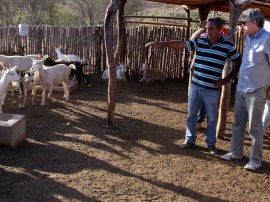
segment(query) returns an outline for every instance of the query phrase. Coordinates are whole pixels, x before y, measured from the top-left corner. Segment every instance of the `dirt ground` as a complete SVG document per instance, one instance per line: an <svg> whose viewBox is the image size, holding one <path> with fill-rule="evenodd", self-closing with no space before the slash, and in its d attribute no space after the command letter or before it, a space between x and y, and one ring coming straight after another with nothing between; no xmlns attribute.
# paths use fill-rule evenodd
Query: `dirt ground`
<svg viewBox="0 0 270 202"><path fill-rule="evenodd" d="M220 153L212 155L207 151L205 141L205 128L199 129L198 134L197 146L189 150L180 150L179 145L184 139L187 108L187 84L179 80L168 80L163 83L159 82L146 84L139 82L137 78L130 78L125 82L118 82L117 99L115 122L118 129L110 129L102 127L107 123L107 81L103 80L98 76L90 76L92 87L87 87L84 83L81 88L71 93L69 103L62 100L63 93L55 93L55 97L58 101L54 103L47 99L46 106L31 106L30 97L26 109L18 109L18 105L8 102L3 108L4 113L21 114L26 115L26 125L27 140L17 150L13 150L4 145L0 145L0 201L98 201L219 201L270 201L270 135L266 136L264 142L264 156L262 166L257 172L245 171L243 167L248 161L250 139L248 135L245 144L245 156L243 160L228 162L221 160L220 156L228 151L230 147L231 126L233 119L233 107L230 107L226 132L227 140L218 140L217 145ZM37 102L41 103L41 96L38 92Z"/></svg>

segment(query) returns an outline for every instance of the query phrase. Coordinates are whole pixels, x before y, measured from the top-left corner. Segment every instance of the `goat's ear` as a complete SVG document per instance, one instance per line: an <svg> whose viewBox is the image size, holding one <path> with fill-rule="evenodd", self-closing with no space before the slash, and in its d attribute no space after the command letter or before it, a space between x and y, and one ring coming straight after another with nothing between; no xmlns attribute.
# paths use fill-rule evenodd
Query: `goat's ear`
<svg viewBox="0 0 270 202"><path fill-rule="evenodd" d="M42 59L42 61L44 61L50 57L47 55L45 55Z"/></svg>
<svg viewBox="0 0 270 202"><path fill-rule="evenodd" d="M18 67L16 64L13 68L16 72L18 68Z"/></svg>
<svg viewBox="0 0 270 202"><path fill-rule="evenodd" d="M9 69L10 68L8 68L5 66L3 66L3 70L5 71ZM10 66L10 65L9 64L9 66Z"/></svg>

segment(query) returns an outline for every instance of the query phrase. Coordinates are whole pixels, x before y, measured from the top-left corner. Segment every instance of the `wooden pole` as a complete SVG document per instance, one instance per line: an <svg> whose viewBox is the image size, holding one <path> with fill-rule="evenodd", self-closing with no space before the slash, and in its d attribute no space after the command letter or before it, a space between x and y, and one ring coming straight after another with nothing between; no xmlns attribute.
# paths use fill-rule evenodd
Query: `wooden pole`
<svg viewBox="0 0 270 202"><path fill-rule="evenodd" d="M116 69L114 61L113 46L113 24L117 10L118 10L118 4L120 0L111 0L109 5L108 5L105 17L104 23L105 31L104 29L105 37L105 43L106 55L108 70L108 121L107 126L110 127L114 127L114 118L116 102L116 86L117 82L116 77Z"/></svg>
<svg viewBox="0 0 270 202"><path fill-rule="evenodd" d="M105 31L104 29L105 35L105 42L106 54L108 69L108 73L109 77L108 82L108 123L107 127L114 127L114 118L116 103L116 90L117 86L116 69L116 63L119 59L122 41L121 42L122 32L122 28L118 29L118 33L119 33L117 46L115 54L113 52L113 24L117 10L118 10L120 6L120 15L124 14L123 13L124 6L126 2L126 0L111 0L109 5L108 5L105 17L104 23ZM121 19L123 22L121 15L120 17L118 16L118 23L119 27L122 26L122 22L119 22Z"/></svg>
<svg viewBox="0 0 270 202"><path fill-rule="evenodd" d="M221 139L225 138L224 137L226 126L228 113L228 109L231 91L231 82L228 83L228 84L222 87L222 91L220 101L219 114L217 126L217 135L216 133L217 138ZM230 29L228 39L230 41L233 43L235 42L235 32L237 25L238 20L242 12L242 8L241 6L237 6L230 1L229 5L230 13L230 19L229 23ZM231 69L231 60L227 60L227 62L223 71L223 77L225 77L230 73Z"/></svg>

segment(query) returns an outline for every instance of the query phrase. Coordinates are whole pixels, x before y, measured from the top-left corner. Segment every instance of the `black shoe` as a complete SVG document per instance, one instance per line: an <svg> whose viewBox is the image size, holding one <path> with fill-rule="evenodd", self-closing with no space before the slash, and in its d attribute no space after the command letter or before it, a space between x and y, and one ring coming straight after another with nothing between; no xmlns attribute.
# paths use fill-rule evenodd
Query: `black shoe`
<svg viewBox="0 0 270 202"><path fill-rule="evenodd" d="M195 143L186 142L186 140L184 143L180 145L180 148L183 149L188 149L196 145L195 144Z"/></svg>
<svg viewBox="0 0 270 202"><path fill-rule="evenodd" d="M208 149L211 154L216 154L218 152L216 147L214 146L216 145L210 145L209 144Z"/></svg>

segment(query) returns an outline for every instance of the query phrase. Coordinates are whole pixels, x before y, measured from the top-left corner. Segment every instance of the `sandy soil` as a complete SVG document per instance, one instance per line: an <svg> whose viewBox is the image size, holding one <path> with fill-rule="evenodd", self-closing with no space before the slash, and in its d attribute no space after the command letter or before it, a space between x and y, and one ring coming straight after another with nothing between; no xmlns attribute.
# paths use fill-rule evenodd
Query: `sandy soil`
<svg viewBox="0 0 270 202"><path fill-rule="evenodd" d="M54 103L46 99L46 106L31 106L29 101L26 109L18 109L18 106L8 102L3 108L4 113L25 114L27 122L27 140L17 150L13 150L4 145L0 145L0 201L118 201L241 201L270 201L270 138L268 134L264 141L264 157L262 168L256 172L245 171L243 167L248 161L250 139L247 135L245 150L245 156L243 160L228 162L221 160L219 156L229 150L230 144L231 125L233 120L233 107L230 107L226 132L228 136L227 140L218 140L217 145L220 153L212 155L207 151L204 139L205 135L205 128L199 129L197 146L189 150L180 150L179 145L184 139L187 108L187 84L179 80L169 80L164 83L157 82L149 84L138 82L138 78L128 78L128 82L119 82L115 122L118 129L110 129L102 127L107 123L107 81L101 80L100 77L90 76L92 83L92 87L83 86L70 94L70 102L63 101L61 93L56 93L55 97L58 101ZM39 92L37 100L40 104L41 97Z"/></svg>

